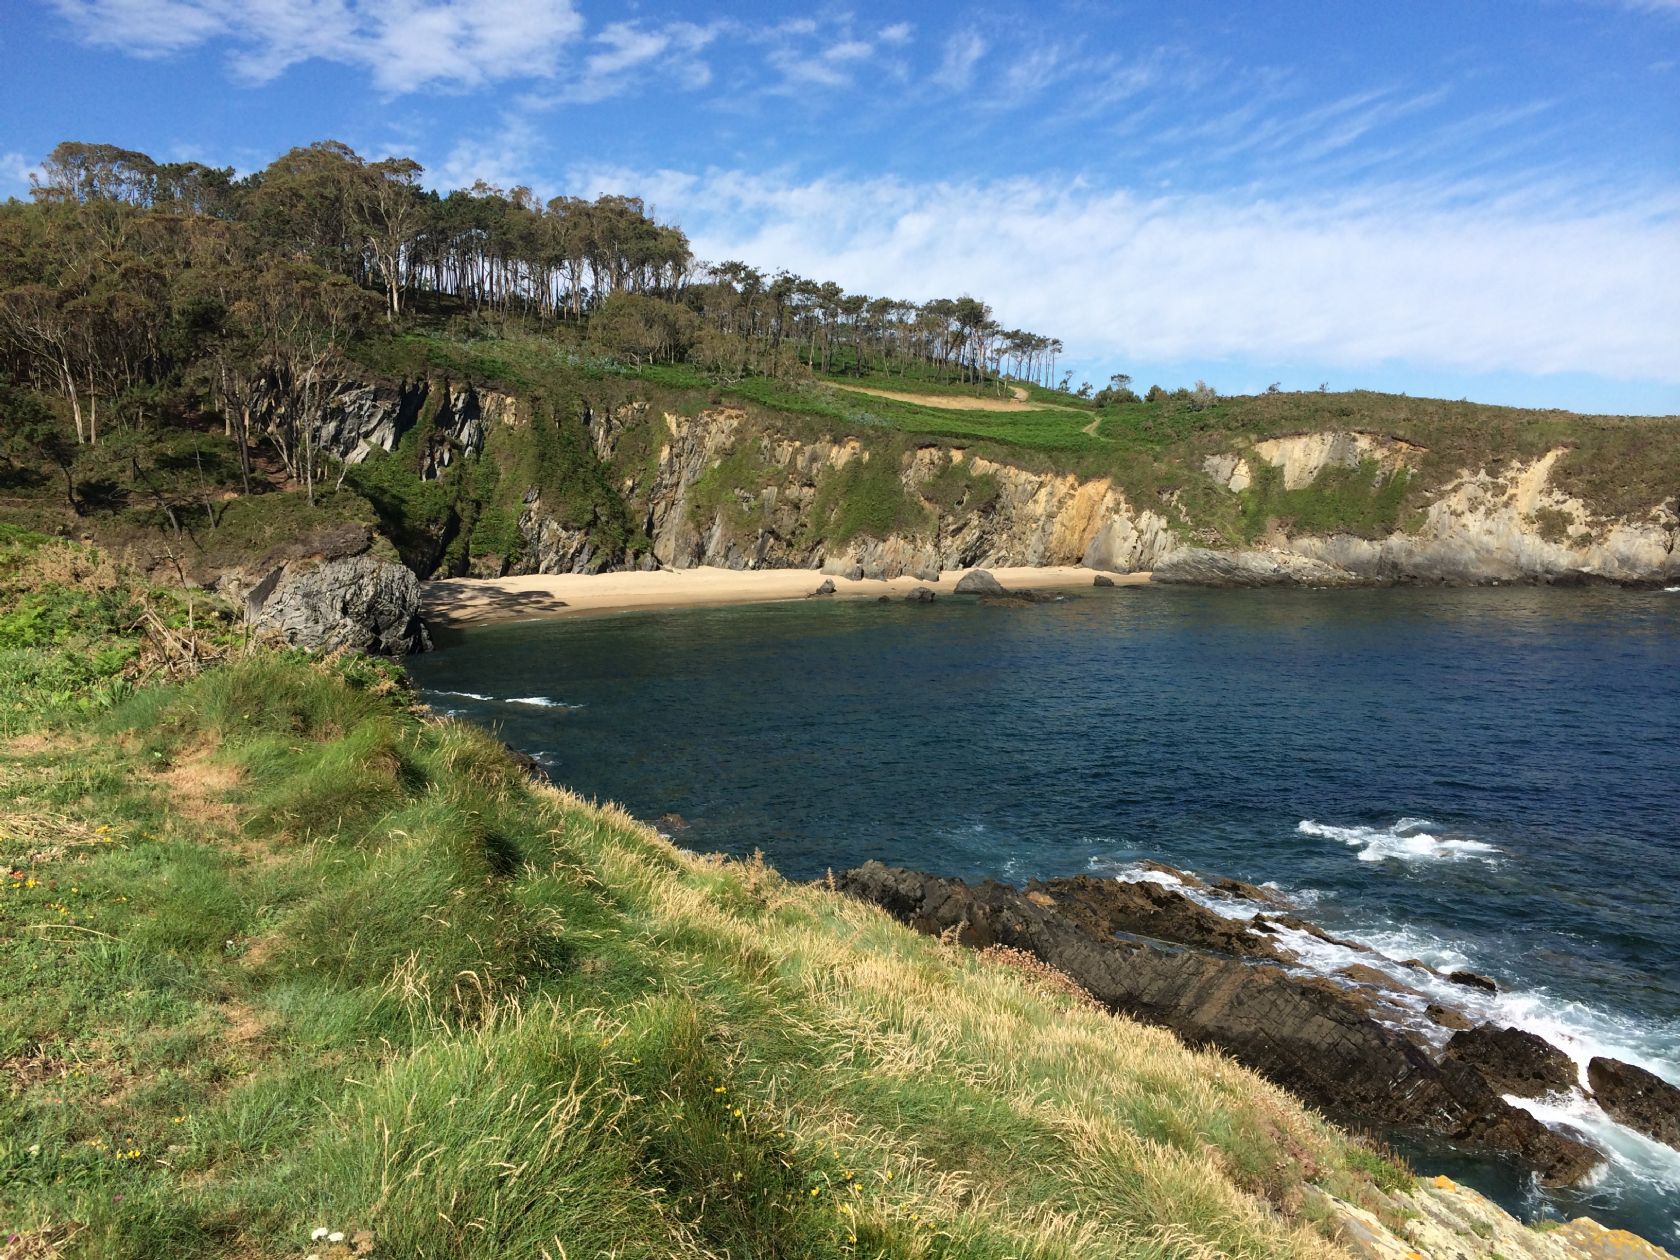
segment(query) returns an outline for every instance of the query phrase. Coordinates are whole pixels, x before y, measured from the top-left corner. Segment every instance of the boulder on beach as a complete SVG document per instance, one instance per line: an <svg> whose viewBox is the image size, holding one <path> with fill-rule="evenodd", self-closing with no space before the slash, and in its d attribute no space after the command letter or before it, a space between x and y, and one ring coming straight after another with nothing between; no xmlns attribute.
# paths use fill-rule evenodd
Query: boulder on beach
<svg viewBox="0 0 1680 1260"><path fill-rule="evenodd" d="M1588 1064L1588 1082L1599 1105L1615 1120L1659 1142L1680 1150L1680 1088L1640 1067L1609 1058L1595 1057Z"/></svg>
<svg viewBox="0 0 1680 1260"><path fill-rule="evenodd" d="M989 571L982 569L974 569L965 574L956 584L954 593L961 594L1000 595L1007 594L1006 590Z"/></svg>
<svg viewBox="0 0 1680 1260"><path fill-rule="evenodd" d="M832 579L826 579L822 584L808 595L807 598L833 595L837 589Z"/></svg>
<svg viewBox="0 0 1680 1260"><path fill-rule="evenodd" d="M1447 1042L1445 1057L1474 1065L1499 1093L1535 1098L1570 1089L1579 1081L1576 1063L1561 1050L1535 1034L1519 1028L1483 1024L1458 1032Z"/></svg>
<svg viewBox="0 0 1680 1260"><path fill-rule="evenodd" d="M1093 587L1109 587L1111 588L1115 586L1113 579L1103 574L1097 574L1092 583Z"/></svg>
<svg viewBox="0 0 1680 1260"><path fill-rule="evenodd" d="M905 595L905 602L929 603L935 601L936 593L924 586L917 586Z"/></svg>

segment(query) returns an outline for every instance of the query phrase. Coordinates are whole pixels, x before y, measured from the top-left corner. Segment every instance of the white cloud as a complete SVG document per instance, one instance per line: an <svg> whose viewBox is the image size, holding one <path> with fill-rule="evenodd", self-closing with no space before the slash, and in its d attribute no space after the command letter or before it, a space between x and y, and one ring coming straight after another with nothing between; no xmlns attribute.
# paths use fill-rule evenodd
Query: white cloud
<svg viewBox="0 0 1680 1260"><path fill-rule="evenodd" d="M1453 188L1383 187L1324 197L1251 201L1232 196L1142 196L1127 190L1048 190L1042 181L917 185L895 180L798 182L723 171L642 175L619 171L580 177L589 188L640 192L684 224L702 258L742 257L867 292L917 299L972 292L991 302L1001 321L1064 338L1071 357L1157 361L1231 359L1367 370L1392 362L1459 372L1583 373L1680 384L1680 315L1668 279L1680 270L1680 192L1645 197L1634 211L1589 203L1547 188L1468 206Z"/></svg>
<svg viewBox="0 0 1680 1260"><path fill-rule="evenodd" d="M21 199L28 196L30 187L30 176L37 171L36 164L18 152L0 152L0 197L17 197Z"/></svg>
<svg viewBox="0 0 1680 1260"><path fill-rule="evenodd" d="M883 45L894 46L903 46L911 41L913 33L913 26L908 22L898 22L883 28L878 33L878 39Z"/></svg>
<svg viewBox="0 0 1680 1260"><path fill-rule="evenodd" d="M724 29L720 23L704 26L681 21L657 28L648 28L636 22L616 22L603 27L591 40L592 51L584 60L581 73L558 91L532 94L524 102L532 107L599 102L629 92L653 78L661 87L697 90L711 82L712 73L702 54Z"/></svg>
<svg viewBox="0 0 1680 1260"><path fill-rule="evenodd" d="M940 67L932 77L936 85L954 92L966 89L972 81L976 65L987 49L987 42L974 31L964 31L956 34L947 41Z"/></svg>
<svg viewBox="0 0 1680 1260"><path fill-rule="evenodd" d="M267 83L295 64L319 58L368 70L377 88L392 95L437 86L465 89L508 79L549 77L557 71L560 53L580 35L584 24L573 0L52 0L83 41L146 57L167 56L214 40L230 44L230 63L242 79Z"/></svg>
<svg viewBox="0 0 1680 1260"><path fill-rule="evenodd" d="M477 180L507 190L523 185L533 187L544 202L556 193L531 175L546 144L529 121L513 115L505 115L492 133L462 136L441 160L427 163L426 183L441 192L471 188Z"/></svg>

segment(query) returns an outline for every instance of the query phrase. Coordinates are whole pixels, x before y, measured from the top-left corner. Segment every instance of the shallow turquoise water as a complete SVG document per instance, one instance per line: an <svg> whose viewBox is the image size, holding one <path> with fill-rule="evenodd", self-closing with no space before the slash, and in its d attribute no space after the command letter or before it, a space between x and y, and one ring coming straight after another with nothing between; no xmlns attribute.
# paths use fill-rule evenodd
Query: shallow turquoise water
<svg viewBox="0 0 1680 1260"><path fill-rule="evenodd" d="M1535 1029L1581 1057L1608 1052L1680 1079L1680 593L1552 590L1201 591L1151 588L1082 593L1055 604L1015 610L942 597L936 604L798 603L483 627L411 664L432 703L493 724L509 743L537 755L556 780L649 818L674 811L689 823L677 839L690 848L763 853L789 876L812 877L871 858L945 873L1011 879L1094 870L1135 878L1138 857L1282 886L1324 924L1398 957L1476 968L1503 982L1483 1015ZM1577 1098L1543 1117L1583 1128L1614 1156L1603 1182L1556 1205L1680 1242L1680 1155L1641 1141ZM1483 1166L1469 1172L1508 1201L1538 1206L1532 1191Z"/></svg>

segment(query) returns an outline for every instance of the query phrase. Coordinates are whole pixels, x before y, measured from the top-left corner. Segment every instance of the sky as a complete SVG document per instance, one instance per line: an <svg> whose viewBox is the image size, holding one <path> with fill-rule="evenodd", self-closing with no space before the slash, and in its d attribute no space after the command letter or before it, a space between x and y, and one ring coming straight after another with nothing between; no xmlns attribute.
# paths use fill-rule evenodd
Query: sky
<svg viewBox="0 0 1680 1260"><path fill-rule="evenodd" d="M61 138L116 143L157 157L257 169L291 146L337 138L369 157L412 155L435 187L528 185L542 195L632 193L687 231L698 255L839 282L850 290L919 301L968 293L988 301L1003 324L1061 338L1076 382L1125 371L1139 387L1206 381L1223 392L1354 387L1499 403L1621 413L1680 413L1680 0L1410 0L1403 4L1270 0L1267 4L1099 3L1095 0L819 4L641 0L0 0L0 196L27 196L29 170Z"/></svg>

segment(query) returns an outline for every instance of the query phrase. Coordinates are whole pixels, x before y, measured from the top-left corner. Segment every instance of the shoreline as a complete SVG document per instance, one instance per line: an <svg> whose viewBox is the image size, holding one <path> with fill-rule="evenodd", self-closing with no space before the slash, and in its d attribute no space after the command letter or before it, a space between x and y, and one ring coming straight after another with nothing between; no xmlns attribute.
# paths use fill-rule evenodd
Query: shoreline
<svg viewBox="0 0 1680 1260"><path fill-rule="evenodd" d="M647 611L789 601L807 598L826 580L834 583L834 599L862 600L901 599L916 587L925 586L939 596L951 596L959 579L972 570L946 570L933 582L905 576L888 579L852 579L811 569L735 570L703 566L685 569L587 574L520 575L493 579L452 578L423 583L421 616L429 623L449 630L519 620L548 619L632 611ZM1078 565L1000 567L987 570L1009 591L1091 589L1099 571ZM1105 574L1117 587L1148 585L1150 574Z"/></svg>

